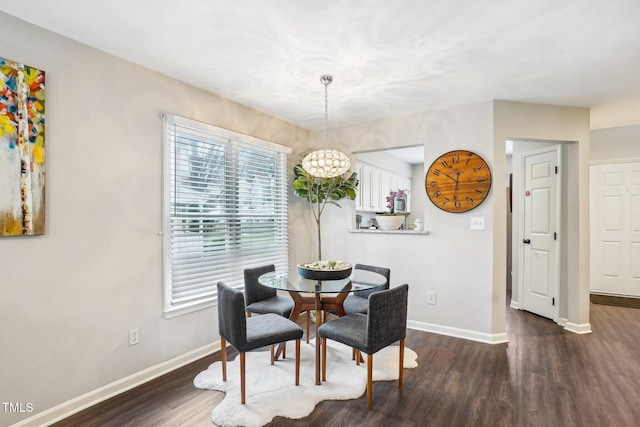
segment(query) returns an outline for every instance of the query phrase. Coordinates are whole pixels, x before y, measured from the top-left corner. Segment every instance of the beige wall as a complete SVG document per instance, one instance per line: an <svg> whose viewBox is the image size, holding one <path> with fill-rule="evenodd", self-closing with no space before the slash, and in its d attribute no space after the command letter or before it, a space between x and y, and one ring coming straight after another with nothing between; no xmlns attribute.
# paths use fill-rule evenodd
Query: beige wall
<svg viewBox="0 0 640 427"><path fill-rule="evenodd" d="M410 286L409 315L410 327L486 342L500 342L505 340L504 328L492 328L493 297L492 292L493 271L492 248L493 233L492 192L484 203L472 211L462 214L445 213L423 197L421 206L428 235L373 235L348 233L355 211L353 204L345 203L342 209L327 210L327 218L331 218L331 226L325 228L323 255L346 260L390 267L392 286L407 282ZM339 129L334 132L333 141L350 141L353 152L419 144L424 145L426 165L444 152L460 148L473 150L485 158L489 164L493 164L493 103L488 102L424 114L401 117ZM484 216L488 228L482 232L468 230L470 216ZM427 305L427 290L436 292L436 305ZM423 181L423 176L413 178ZM504 305L501 309L504 317Z"/></svg>
<svg viewBox="0 0 640 427"><path fill-rule="evenodd" d="M309 132L71 41L0 13L0 55L46 71L47 231L42 237L0 239L0 318L0 394L3 402L32 402L35 413L205 346L217 345L217 316L215 307L168 320L162 316L161 183L161 112L170 112L293 147L295 152L301 151L297 144L307 145ZM31 414L10 414L0 410L0 425L8 425ZM128 347L128 330L138 326L141 344Z"/></svg>
<svg viewBox="0 0 640 427"><path fill-rule="evenodd" d="M631 94L624 97L605 103L593 106L590 111L590 125L591 129L600 129L618 127L622 127L640 124L640 94Z"/></svg>
<svg viewBox="0 0 640 427"><path fill-rule="evenodd" d="M424 204L425 227L431 233L427 236L363 235L346 233L352 223L353 211L335 210L326 212L332 224L325 231L325 254L329 257L352 259L357 254L355 261L383 265L392 268L392 284L410 283L409 319L412 327L487 342L498 342L505 339L504 311L506 280L506 191L492 191L489 198L479 207L465 214L450 214L437 209L428 200ZM589 145L589 111L585 109L496 101L428 113L385 120L360 126L345 127L334 133L336 140L353 141L353 151L390 148L422 141L425 147L425 165L444 152L458 148L470 149L483 156L494 168L492 190L506 188L506 168L505 139L572 141L574 149L567 149L568 155L576 161L569 166L574 175L566 179L573 190L568 196L567 263L564 275L568 284L561 297L565 305L562 311L567 328L576 332L590 331L588 311L588 171ZM488 228L482 232L468 230L471 216L484 216ZM426 304L426 291L435 291L438 303L434 306Z"/></svg>
<svg viewBox="0 0 640 427"><path fill-rule="evenodd" d="M593 130L591 133L591 141L592 139L590 160L593 162L612 161L628 159L640 159L640 125L633 125L620 127Z"/></svg>

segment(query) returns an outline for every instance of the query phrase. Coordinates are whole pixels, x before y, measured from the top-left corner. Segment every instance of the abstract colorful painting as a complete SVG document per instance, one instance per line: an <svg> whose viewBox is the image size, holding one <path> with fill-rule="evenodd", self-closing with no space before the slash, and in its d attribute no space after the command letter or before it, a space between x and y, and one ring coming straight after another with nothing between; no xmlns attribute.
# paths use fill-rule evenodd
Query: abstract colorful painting
<svg viewBox="0 0 640 427"><path fill-rule="evenodd" d="M45 228L45 73L35 68L0 57L0 236L37 235L44 234Z"/></svg>

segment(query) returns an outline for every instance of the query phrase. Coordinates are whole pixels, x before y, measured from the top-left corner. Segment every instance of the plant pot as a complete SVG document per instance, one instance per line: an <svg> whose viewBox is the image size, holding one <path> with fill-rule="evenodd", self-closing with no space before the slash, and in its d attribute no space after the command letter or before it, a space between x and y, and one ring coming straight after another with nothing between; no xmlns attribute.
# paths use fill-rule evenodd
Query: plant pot
<svg viewBox="0 0 640 427"><path fill-rule="evenodd" d="M406 200L404 199L396 199L398 198L394 199L394 212L398 213L402 213L406 211Z"/></svg>
<svg viewBox="0 0 640 427"><path fill-rule="evenodd" d="M404 215L376 215L376 220L381 229L389 231L396 230L400 228L404 221Z"/></svg>

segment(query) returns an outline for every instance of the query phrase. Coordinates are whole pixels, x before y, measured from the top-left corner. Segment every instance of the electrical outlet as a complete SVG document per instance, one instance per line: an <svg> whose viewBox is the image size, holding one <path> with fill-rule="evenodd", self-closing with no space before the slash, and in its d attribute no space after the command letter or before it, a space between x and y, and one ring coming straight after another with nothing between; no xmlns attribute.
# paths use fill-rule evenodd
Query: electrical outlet
<svg viewBox="0 0 640 427"><path fill-rule="evenodd" d="M134 328L129 331L129 344L130 346L135 345L139 343L139 330L138 328Z"/></svg>
<svg viewBox="0 0 640 427"><path fill-rule="evenodd" d="M433 305L437 304L436 303L436 295L435 291L427 291L427 303Z"/></svg>

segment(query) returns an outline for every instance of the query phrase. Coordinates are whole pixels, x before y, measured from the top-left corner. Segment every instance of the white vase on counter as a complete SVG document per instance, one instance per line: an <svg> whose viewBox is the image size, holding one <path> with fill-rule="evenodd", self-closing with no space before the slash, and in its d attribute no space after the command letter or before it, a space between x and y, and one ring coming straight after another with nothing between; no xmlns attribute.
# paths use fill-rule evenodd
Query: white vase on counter
<svg viewBox="0 0 640 427"><path fill-rule="evenodd" d="M378 215L374 218L382 230L390 231L399 229L402 224L403 224L404 220L404 215Z"/></svg>

